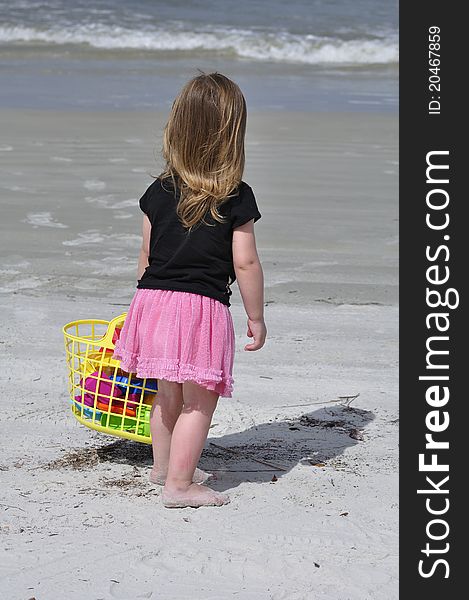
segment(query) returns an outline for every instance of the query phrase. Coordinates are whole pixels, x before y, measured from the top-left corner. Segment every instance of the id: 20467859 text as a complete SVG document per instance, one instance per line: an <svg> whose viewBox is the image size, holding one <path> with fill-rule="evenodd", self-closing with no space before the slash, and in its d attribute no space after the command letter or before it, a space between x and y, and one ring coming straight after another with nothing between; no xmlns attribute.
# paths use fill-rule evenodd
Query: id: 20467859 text
<svg viewBox="0 0 469 600"><path fill-rule="evenodd" d="M436 26L430 26L428 30L428 67L429 71L428 80L428 89L430 93L430 99L428 105L428 113L431 115L440 115L441 101L440 65L441 57L440 53L441 45L440 27Z"/></svg>

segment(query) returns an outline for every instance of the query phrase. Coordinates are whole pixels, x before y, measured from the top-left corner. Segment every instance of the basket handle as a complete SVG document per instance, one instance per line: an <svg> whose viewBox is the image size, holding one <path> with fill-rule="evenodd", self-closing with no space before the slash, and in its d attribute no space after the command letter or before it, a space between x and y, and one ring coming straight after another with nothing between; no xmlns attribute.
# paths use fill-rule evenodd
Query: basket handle
<svg viewBox="0 0 469 600"><path fill-rule="evenodd" d="M109 322L106 333L101 340L99 340L100 345L104 348L114 350L114 345L113 338L116 328L120 326L124 323L127 313L123 313L116 317Z"/></svg>

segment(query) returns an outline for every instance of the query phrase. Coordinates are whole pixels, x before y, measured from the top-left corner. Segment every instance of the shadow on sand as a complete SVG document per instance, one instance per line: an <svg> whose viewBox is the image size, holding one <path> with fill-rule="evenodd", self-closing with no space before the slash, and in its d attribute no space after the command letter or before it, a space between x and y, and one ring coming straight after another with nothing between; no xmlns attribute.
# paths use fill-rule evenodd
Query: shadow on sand
<svg viewBox="0 0 469 600"><path fill-rule="evenodd" d="M208 437L199 465L203 469L217 474L218 480L210 483L211 487L220 491L233 488L245 481L262 483L271 481L274 476L279 478L299 464L314 465L321 465L342 454L345 448L353 446L366 440L366 433L363 428L375 418L372 412L349 407L336 406L332 408L324 408L290 419L259 424L246 430L217 437ZM124 440L118 440L96 449L99 461L126 464L130 466L151 466L152 462L151 446Z"/></svg>

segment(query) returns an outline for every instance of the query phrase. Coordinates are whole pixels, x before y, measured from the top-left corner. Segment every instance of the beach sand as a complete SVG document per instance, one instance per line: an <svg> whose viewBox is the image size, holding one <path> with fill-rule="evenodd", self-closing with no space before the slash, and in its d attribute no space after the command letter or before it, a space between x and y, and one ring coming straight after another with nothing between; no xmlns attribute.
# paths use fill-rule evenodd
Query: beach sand
<svg viewBox="0 0 469 600"><path fill-rule="evenodd" d="M235 385L233 398L220 400L199 466L219 475L213 487L231 495L231 504L220 508L169 510L162 507L159 490L146 481L151 463L151 447L101 435L78 424L69 410L62 325L80 318L110 319L126 310L134 292L141 223L138 199L162 166L158 148L165 115L139 112L81 112L0 110L1 265L0 276L2 413L0 533L2 540L0 595L4 599L79 600L156 598L215 600L357 600L397 598L398 564L397 241L397 116L388 114L255 112L249 115L245 180L254 188L262 217L256 226L258 248L265 274L268 339L261 352L245 353L246 319L235 283L231 309L236 329ZM358 395L348 409L339 397ZM253 459L267 461L283 468L270 468ZM216 446L234 448L236 455Z"/></svg>

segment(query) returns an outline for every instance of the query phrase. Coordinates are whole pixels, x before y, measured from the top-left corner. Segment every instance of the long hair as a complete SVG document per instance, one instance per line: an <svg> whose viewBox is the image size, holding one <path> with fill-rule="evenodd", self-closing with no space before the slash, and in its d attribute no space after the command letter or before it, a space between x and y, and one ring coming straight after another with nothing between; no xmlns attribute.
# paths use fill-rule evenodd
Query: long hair
<svg viewBox="0 0 469 600"><path fill-rule="evenodd" d="M243 176L245 160L244 142L247 117L246 102L240 89L233 81L219 73L215 73L197 75L185 85L175 100L163 136L163 157L166 163L165 171L160 175L163 185L165 180L171 179L174 191L178 190L180 194L176 210L181 223L190 230L193 226L202 221L208 209L216 221L223 222L223 217L218 211L218 207L227 199L235 195Z"/></svg>

